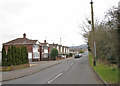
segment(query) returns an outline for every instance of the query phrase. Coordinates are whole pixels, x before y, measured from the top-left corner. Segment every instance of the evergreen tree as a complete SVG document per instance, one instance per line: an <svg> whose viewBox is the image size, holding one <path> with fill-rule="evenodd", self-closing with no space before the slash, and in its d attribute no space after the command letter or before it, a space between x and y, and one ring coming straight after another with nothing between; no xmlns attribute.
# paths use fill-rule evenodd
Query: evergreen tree
<svg viewBox="0 0 120 86"><path fill-rule="evenodd" d="M16 65L15 58L15 48L16 50L15 46L12 45L11 49L12 61L12 65Z"/></svg>
<svg viewBox="0 0 120 86"><path fill-rule="evenodd" d="M6 54L5 46L3 44L2 53L2 66L6 66L7 63L6 58L7 57Z"/></svg>
<svg viewBox="0 0 120 86"><path fill-rule="evenodd" d="M19 65L19 52L18 47L16 47L16 51L15 56L16 65Z"/></svg>
<svg viewBox="0 0 120 86"><path fill-rule="evenodd" d="M7 56L7 66L11 66L12 62L11 63L12 59L11 50L10 46L8 47Z"/></svg>
<svg viewBox="0 0 120 86"><path fill-rule="evenodd" d="M25 47L25 58L26 62L24 63L29 63L28 56L28 54L26 46Z"/></svg>
<svg viewBox="0 0 120 86"><path fill-rule="evenodd" d="M24 52L24 46L22 44L21 49L21 59L23 65L24 63L24 55L25 57Z"/></svg>
<svg viewBox="0 0 120 86"><path fill-rule="evenodd" d="M18 65L22 64L21 59L21 50L19 46L18 49L18 57L19 55L18 60Z"/></svg>

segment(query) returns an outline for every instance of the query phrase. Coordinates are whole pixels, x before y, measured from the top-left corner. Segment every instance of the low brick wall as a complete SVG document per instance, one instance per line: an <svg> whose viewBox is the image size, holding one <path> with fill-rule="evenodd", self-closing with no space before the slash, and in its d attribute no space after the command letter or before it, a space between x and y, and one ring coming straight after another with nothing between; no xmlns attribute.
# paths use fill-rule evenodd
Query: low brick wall
<svg viewBox="0 0 120 86"><path fill-rule="evenodd" d="M30 67L30 64L21 64L21 65L9 66L2 67L2 71L4 72L5 71L10 71L14 70L21 69L25 68Z"/></svg>

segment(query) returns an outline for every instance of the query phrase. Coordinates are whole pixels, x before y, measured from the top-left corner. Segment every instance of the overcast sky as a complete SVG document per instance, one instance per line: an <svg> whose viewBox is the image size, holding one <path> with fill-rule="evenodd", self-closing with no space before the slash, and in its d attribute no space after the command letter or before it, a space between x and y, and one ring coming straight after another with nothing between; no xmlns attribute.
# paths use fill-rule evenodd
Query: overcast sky
<svg viewBox="0 0 120 86"><path fill-rule="evenodd" d="M80 28L78 26L87 18L91 19L91 17L90 12L91 14L90 5L90 0L0 0L0 51L3 43L7 42L16 38L18 38L23 37L23 33L26 33L27 38L32 39L36 39L42 42L46 39L48 43L56 43L60 44L60 37L62 37L61 41L62 45L68 46L84 44L84 38L78 33L82 33ZM117 6L119 0L93 0L94 2L94 13L95 17L101 20L103 19L106 11L113 6Z"/></svg>

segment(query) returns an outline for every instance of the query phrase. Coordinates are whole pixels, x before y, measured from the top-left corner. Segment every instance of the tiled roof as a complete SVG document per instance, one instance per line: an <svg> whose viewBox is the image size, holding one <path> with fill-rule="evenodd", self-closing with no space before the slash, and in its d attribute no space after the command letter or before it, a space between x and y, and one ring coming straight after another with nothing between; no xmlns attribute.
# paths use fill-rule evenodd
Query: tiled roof
<svg viewBox="0 0 120 86"><path fill-rule="evenodd" d="M11 41L4 43L2 44L6 45L19 44L34 44L39 40L31 40L27 38L18 38L16 39L15 39Z"/></svg>

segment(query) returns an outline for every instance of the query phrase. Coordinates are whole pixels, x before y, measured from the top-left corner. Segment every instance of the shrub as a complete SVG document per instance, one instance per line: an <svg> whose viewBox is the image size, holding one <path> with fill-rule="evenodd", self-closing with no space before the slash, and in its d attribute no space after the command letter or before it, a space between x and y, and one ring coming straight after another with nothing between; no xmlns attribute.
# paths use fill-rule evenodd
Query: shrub
<svg viewBox="0 0 120 86"><path fill-rule="evenodd" d="M69 57L72 57L74 55L71 53L69 53Z"/></svg>
<svg viewBox="0 0 120 86"><path fill-rule="evenodd" d="M55 48L53 48L50 53L50 56L52 60L56 60L56 55L58 58L58 50Z"/></svg>
<svg viewBox="0 0 120 86"><path fill-rule="evenodd" d="M84 51L80 50L79 53L84 53Z"/></svg>

